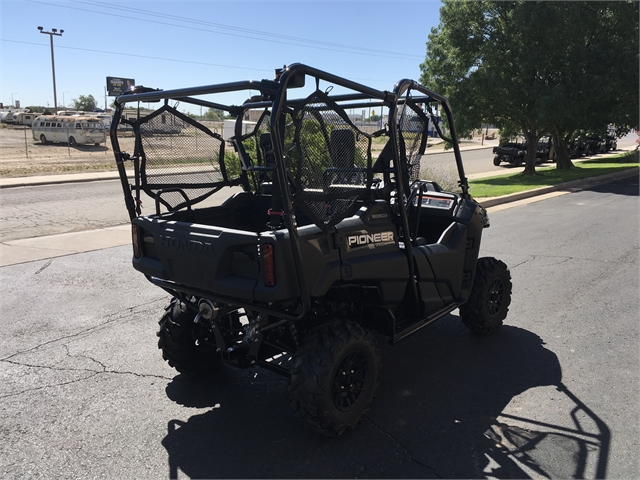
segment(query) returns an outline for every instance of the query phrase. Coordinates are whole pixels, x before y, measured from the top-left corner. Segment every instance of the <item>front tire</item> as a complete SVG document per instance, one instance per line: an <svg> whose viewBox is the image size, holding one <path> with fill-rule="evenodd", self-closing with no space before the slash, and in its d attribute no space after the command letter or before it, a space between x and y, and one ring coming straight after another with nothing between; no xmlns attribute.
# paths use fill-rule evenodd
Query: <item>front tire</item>
<svg viewBox="0 0 640 480"><path fill-rule="evenodd" d="M68 142L70 146L75 146L77 142L76 141L74 137L72 136L71 138L70 136Z"/></svg>
<svg viewBox="0 0 640 480"><path fill-rule="evenodd" d="M189 310L174 298L159 321L160 328L157 334L158 338L158 348L162 350L162 356L168 363L180 373L196 376L208 374L222 366L222 362L217 354L214 346L205 342L201 342L198 334L199 326L194 324L195 312Z"/></svg>
<svg viewBox="0 0 640 480"><path fill-rule="evenodd" d="M501 162L501 159L499 155L495 155L493 161L494 166L499 166Z"/></svg>
<svg viewBox="0 0 640 480"><path fill-rule="evenodd" d="M40 140L42 144L47 144L48 142L46 136L43 134L40 135Z"/></svg>
<svg viewBox="0 0 640 480"><path fill-rule="evenodd" d="M460 306L460 316L464 325L475 333L482 334L490 334L501 326L506 317L511 300L512 285L510 273L506 265L499 260L492 257L478 258L472 291L467 302Z"/></svg>
<svg viewBox="0 0 640 480"><path fill-rule="evenodd" d="M362 420L364 415L370 408L377 388L379 375L379 353L373 335L355 322L346 320L322 327L308 337L303 346L294 356L290 384L292 395L291 403L297 417L304 421L309 428L328 436L338 436L355 428Z"/></svg>

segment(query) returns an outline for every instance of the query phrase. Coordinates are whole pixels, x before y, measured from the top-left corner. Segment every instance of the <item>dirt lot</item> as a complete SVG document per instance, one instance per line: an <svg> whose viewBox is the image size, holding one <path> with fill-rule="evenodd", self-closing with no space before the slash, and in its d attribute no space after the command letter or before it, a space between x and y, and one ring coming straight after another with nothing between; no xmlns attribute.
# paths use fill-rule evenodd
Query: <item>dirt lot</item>
<svg viewBox="0 0 640 480"><path fill-rule="evenodd" d="M108 131L106 142L99 146L89 145L76 145L72 147L65 143L52 143L44 144L33 138L30 127L16 126L9 126L3 123L0 127L0 177L20 177L37 175L110 171L114 171L116 166ZM132 134L123 133L120 137L120 149L133 154L134 146L134 139ZM221 122L202 121L203 125L215 132L221 131L222 126Z"/></svg>
<svg viewBox="0 0 640 480"><path fill-rule="evenodd" d="M76 145L72 147L65 143L53 143L43 144L38 140L33 139L30 127L12 127L3 124L0 128L0 176L7 178L39 175L109 171L115 171L116 165L108 134L105 143L99 146L89 145ZM120 138L120 149L133 154L134 146L134 139L132 135L123 134ZM387 138L382 137L374 140L372 147L375 156L377 151L381 150Z"/></svg>
<svg viewBox="0 0 640 480"><path fill-rule="evenodd" d="M99 146L87 145L78 145L71 147L65 143L55 143L44 144L32 138L30 127L11 127L1 126L0 131L0 176L7 177L19 177L35 175L63 173L75 173L91 171L106 171L115 169L115 161L108 136L106 143ZM133 137L123 139L123 148L127 151L133 151Z"/></svg>

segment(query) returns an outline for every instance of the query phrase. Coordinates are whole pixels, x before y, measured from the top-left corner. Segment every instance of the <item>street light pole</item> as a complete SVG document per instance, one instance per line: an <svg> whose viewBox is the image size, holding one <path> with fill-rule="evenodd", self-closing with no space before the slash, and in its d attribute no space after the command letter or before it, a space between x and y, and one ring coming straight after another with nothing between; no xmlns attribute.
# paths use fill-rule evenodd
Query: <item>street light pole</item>
<svg viewBox="0 0 640 480"><path fill-rule="evenodd" d="M51 57L52 65L53 87L54 99L54 115L57 111L58 106L57 101L56 87L55 74L54 52L53 41L53 36L62 36L64 30L61 29L59 34L57 28L51 28L52 32L44 31L42 26L37 26L38 30L43 34L48 34L50 37Z"/></svg>

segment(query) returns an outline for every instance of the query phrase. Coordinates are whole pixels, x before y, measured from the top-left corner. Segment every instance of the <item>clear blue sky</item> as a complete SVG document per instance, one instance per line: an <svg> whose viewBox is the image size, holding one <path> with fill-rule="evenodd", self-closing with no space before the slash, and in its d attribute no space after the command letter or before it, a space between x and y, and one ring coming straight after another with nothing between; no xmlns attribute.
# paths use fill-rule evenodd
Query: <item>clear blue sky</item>
<svg viewBox="0 0 640 480"><path fill-rule="evenodd" d="M440 0L399 2L393 1L298 1L284 2L262 1L217 1L181 2L175 1L1 0L1 62L0 101L10 106L12 97L24 106L32 105L53 106L53 93L49 36L41 34L36 27L64 29L63 35L54 37L56 77L58 104L70 105L79 95L92 94L104 108L106 76L133 78L137 84L165 89L178 88L249 79L273 78L274 68L299 62L381 89L391 89L396 81L402 78L418 79L428 34L439 22Z"/></svg>

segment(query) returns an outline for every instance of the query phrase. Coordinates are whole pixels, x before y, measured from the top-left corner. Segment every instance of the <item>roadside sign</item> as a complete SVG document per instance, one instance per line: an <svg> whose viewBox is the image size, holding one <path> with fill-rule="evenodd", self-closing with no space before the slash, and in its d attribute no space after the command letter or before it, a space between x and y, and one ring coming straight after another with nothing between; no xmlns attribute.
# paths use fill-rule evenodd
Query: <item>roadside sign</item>
<svg viewBox="0 0 640 480"><path fill-rule="evenodd" d="M135 79L122 78L118 77L106 77L107 88L108 96L118 96L129 90L130 88L135 86Z"/></svg>

